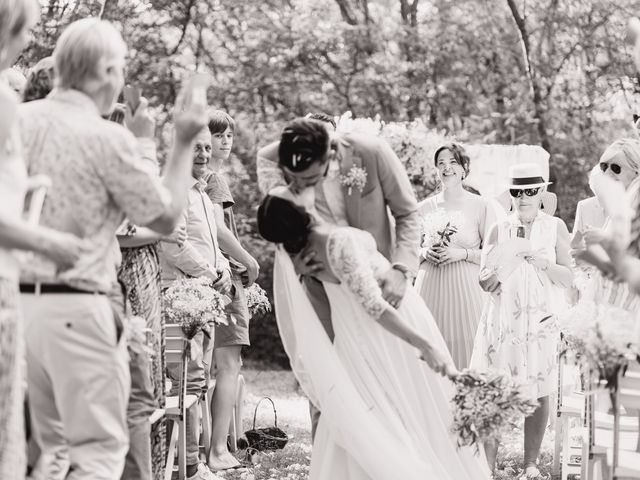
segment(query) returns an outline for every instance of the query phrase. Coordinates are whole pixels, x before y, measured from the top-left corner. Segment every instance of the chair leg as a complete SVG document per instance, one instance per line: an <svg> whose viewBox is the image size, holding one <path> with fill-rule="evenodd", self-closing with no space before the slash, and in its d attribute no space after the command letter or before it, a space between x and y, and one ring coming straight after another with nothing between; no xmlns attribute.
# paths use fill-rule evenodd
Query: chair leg
<svg viewBox="0 0 640 480"><path fill-rule="evenodd" d="M179 422L178 450L178 465L179 469L178 476L178 480L186 480L186 417L184 421Z"/></svg>
<svg viewBox="0 0 640 480"><path fill-rule="evenodd" d="M208 394L204 394L200 402L200 405L202 412L201 420L203 429L202 428L202 433L204 449L206 458L208 458L210 453L211 445L211 416L209 398Z"/></svg>
<svg viewBox="0 0 640 480"><path fill-rule="evenodd" d="M561 471L560 466L560 458L562 446L562 438L564 423L564 417L561 417L556 420L555 425L554 448L553 461L551 471L552 476L556 476L560 475Z"/></svg>
<svg viewBox="0 0 640 480"><path fill-rule="evenodd" d="M178 425L173 420L172 423L171 436L169 442L165 467L165 474L164 476L165 480L171 480L173 469L175 462L175 456L177 444L178 436Z"/></svg>
<svg viewBox="0 0 640 480"><path fill-rule="evenodd" d="M561 423L562 433L562 451L561 474L561 480L567 480L568 474L568 469L570 457L570 425L568 417L564 417L557 423Z"/></svg>

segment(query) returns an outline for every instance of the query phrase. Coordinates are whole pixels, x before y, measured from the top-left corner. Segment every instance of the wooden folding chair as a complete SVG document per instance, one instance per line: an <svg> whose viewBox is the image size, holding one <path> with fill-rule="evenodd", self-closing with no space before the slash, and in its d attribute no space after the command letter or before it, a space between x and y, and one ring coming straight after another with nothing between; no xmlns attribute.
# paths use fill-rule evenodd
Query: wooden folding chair
<svg viewBox="0 0 640 480"><path fill-rule="evenodd" d="M638 428L638 420L637 413L631 414L621 411L619 404L615 405L616 392L611 393L604 381L596 379L592 371L588 378L588 393L586 397L586 407L583 450L583 461L580 480L594 480L595 466L599 463L600 477L606 480L610 480L613 472L612 462L614 458L606 459L612 452L612 446L618 441L618 451L622 449L629 452L635 450ZM607 402L611 398L611 408L608 412L595 407L600 396L604 397Z"/></svg>
<svg viewBox="0 0 640 480"><path fill-rule="evenodd" d="M178 456L178 480L186 480L186 411L198 401L198 395L187 395L187 369L190 357L189 341L184 336L180 326L167 324L166 329L166 348L165 353L167 366L180 365L178 384L178 395L166 397L166 417L171 426L171 436L169 441L167 459L165 467L165 480L171 480L175 462L176 448Z"/></svg>
<svg viewBox="0 0 640 480"><path fill-rule="evenodd" d="M558 383L556 403L556 413L554 451L552 469L552 476L567 480L570 474L579 475L582 458L581 449L571 445L570 427L572 418L581 421L585 407L585 399L584 392L577 391L574 382L569 382L566 373L567 366L566 354L562 353L558 356Z"/></svg>
<svg viewBox="0 0 640 480"><path fill-rule="evenodd" d="M626 445L622 437L623 427L621 423L621 409L625 410L627 414L632 413L632 417L636 420L634 434L630 440L636 439L639 433L638 416L640 409L640 363L634 358L630 360L625 372L622 368L618 374L617 387L613 393L612 400L614 424L613 429L613 447L607 450L607 462L609 466L610 477L614 480L623 479L640 479L640 453L634 451L633 442L626 439Z"/></svg>

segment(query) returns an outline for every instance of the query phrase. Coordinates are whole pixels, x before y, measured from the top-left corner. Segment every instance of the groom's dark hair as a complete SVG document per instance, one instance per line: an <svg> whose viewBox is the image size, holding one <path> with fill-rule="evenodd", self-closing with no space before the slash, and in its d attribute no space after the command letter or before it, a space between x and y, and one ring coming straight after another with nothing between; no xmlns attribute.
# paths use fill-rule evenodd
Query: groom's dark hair
<svg viewBox="0 0 640 480"><path fill-rule="evenodd" d="M261 236L269 242L283 244L286 251L292 254L297 254L304 248L307 243L310 230L311 218L304 208L280 197L267 195L259 207L257 216L258 230Z"/></svg>
<svg viewBox="0 0 640 480"><path fill-rule="evenodd" d="M326 124L317 120L305 118L297 118L289 123L282 131L278 152L279 156L279 164L293 172L300 172L305 170L314 163L326 161L330 140Z"/></svg>

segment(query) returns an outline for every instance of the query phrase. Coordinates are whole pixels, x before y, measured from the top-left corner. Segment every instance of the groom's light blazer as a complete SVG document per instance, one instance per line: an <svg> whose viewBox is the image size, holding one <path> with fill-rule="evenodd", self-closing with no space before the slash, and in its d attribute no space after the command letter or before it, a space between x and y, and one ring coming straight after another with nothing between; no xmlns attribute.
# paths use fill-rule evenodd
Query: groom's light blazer
<svg viewBox="0 0 640 480"><path fill-rule="evenodd" d="M407 175L400 161L387 143L378 137L356 134L338 135L337 142L341 173L346 175L353 166L364 169L367 173L367 180L363 191L353 187L350 192L347 186L342 188L345 204L347 219L350 226L370 232L374 236L380 252L394 264L398 263L404 265L412 272L416 272L419 266L418 256L420 237L420 225L416 199ZM279 141L259 149L257 157L257 176L260 190L265 196L273 187L287 184L283 171L278 167L278 153Z"/></svg>

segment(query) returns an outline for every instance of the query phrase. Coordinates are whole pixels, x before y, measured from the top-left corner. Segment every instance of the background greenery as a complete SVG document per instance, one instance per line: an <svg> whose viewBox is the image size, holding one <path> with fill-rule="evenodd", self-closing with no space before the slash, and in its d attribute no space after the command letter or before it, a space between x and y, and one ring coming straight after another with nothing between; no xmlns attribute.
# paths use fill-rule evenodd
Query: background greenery
<svg viewBox="0 0 640 480"><path fill-rule="evenodd" d="M118 23L130 48L128 82L140 85L156 110L161 151L166 151L170 130L170 112L181 80L189 71L208 70L216 80L209 93L210 104L228 111L239 121L235 149L230 171L243 240L263 265L260 283L270 292L272 249L256 235L254 216L259 201L254 168L256 147L275 138L286 120L315 110L337 115L350 110L355 117L376 117L387 122L421 121L427 129L474 143L539 144L549 151L561 217L571 225L576 201L589 195L585 175L608 143L619 137L632 134L632 115L636 110L638 87L624 41L626 19L640 12L640 0L177 0L41 0L44 16L18 65L25 69L51 52L56 39L69 22L94 14ZM252 346L245 354L260 366L287 366L272 315L252 322ZM421 151L405 144L414 166L431 159L420 157Z"/></svg>

